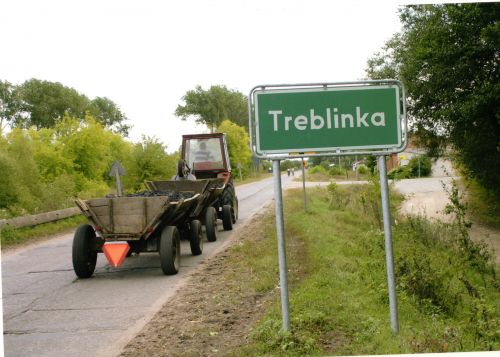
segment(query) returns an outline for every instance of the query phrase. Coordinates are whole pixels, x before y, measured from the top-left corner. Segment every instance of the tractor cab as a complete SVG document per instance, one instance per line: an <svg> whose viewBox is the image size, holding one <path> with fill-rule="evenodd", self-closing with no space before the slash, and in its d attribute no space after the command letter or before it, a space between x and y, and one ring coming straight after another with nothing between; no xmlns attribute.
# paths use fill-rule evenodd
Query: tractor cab
<svg viewBox="0 0 500 357"><path fill-rule="evenodd" d="M224 186L222 193L213 206L214 207L218 218L222 219L225 231L232 229L232 224L236 222L238 215L238 202L231 173L231 169L225 133L211 133L209 134L195 134L183 135L182 142L181 160L179 161L176 179L222 179Z"/></svg>
<svg viewBox="0 0 500 357"><path fill-rule="evenodd" d="M231 168L228 153L225 134L221 133L214 133L212 134L199 134L183 135L181 158L187 166L192 174L198 179L223 178L226 184L227 184L231 176Z"/></svg>

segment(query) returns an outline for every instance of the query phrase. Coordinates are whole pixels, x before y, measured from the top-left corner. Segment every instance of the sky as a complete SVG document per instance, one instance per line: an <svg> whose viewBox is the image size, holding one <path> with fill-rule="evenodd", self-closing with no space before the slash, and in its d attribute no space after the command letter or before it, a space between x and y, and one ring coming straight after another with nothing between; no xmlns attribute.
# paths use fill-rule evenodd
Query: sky
<svg viewBox="0 0 500 357"><path fill-rule="evenodd" d="M255 85L268 84L356 81L364 78L367 59L382 48L385 42L401 28L397 11L399 4L395 1L248 0L71 0L0 0L0 79L19 84L31 78L57 82L73 88L89 97L108 97L120 107L133 127L130 134L130 140L139 141L142 135L155 136L165 143L169 152L177 150L181 142L181 134L208 132L207 127L195 125L194 120L183 121L173 115L184 94L199 84L206 90L212 85L224 85L247 95Z"/></svg>

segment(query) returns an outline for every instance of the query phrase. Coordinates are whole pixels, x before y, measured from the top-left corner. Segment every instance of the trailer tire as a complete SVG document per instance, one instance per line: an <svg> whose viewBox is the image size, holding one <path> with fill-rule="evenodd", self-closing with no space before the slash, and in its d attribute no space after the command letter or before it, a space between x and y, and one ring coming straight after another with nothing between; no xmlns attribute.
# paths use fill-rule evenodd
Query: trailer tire
<svg viewBox="0 0 500 357"><path fill-rule="evenodd" d="M215 208L211 206L207 208L205 215L205 224L207 240L210 242L213 242L217 240L217 212Z"/></svg>
<svg viewBox="0 0 500 357"><path fill-rule="evenodd" d="M200 221L198 220L194 220L190 222L190 244L192 255L196 256L202 254L203 248L203 244L202 225Z"/></svg>
<svg viewBox="0 0 500 357"><path fill-rule="evenodd" d="M74 235L72 250L72 261L75 274L81 279L90 278L93 274L95 269L97 258L97 252L93 248L95 244L96 236L93 227L88 224L82 224L77 229Z"/></svg>
<svg viewBox="0 0 500 357"><path fill-rule="evenodd" d="M234 211L231 205L223 205L222 208L222 216L223 226L224 230L232 230L232 227L234 219Z"/></svg>
<svg viewBox="0 0 500 357"><path fill-rule="evenodd" d="M234 191L234 186L230 185L228 185L224 190L222 194L221 203L222 201L222 206L226 205L230 205L232 207L233 211L232 217L232 223L235 224L238 218L238 201Z"/></svg>
<svg viewBox="0 0 500 357"><path fill-rule="evenodd" d="M159 251L161 267L162 270L165 275L174 275L178 273L180 265L180 235L177 227L173 226L168 226L163 229L161 234Z"/></svg>

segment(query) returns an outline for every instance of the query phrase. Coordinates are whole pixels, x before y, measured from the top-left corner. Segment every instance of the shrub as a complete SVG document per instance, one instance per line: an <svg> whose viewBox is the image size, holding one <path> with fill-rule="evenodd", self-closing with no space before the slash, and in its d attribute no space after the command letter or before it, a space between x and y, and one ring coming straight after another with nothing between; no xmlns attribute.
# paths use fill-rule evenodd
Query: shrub
<svg viewBox="0 0 500 357"><path fill-rule="evenodd" d="M331 176L336 176L345 175L345 170L339 167L334 166L329 169L328 174Z"/></svg>
<svg viewBox="0 0 500 357"><path fill-rule="evenodd" d="M388 177L390 179L401 179L410 178L410 170L408 166L407 165L405 166L401 166L390 171L389 170Z"/></svg>
<svg viewBox="0 0 500 357"><path fill-rule="evenodd" d="M369 170L368 170L367 166L363 165L359 165L357 168L357 172L362 175L368 174Z"/></svg>
<svg viewBox="0 0 500 357"><path fill-rule="evenodd" d="M417 157L413 157L409 162L408 166L410 171L410 177L419 177L419 169L420 171L420 177L425 177L430 175L431 173L431 168L432 166L431 161L429 157L425 155L424 155ZM420 164L419 163L420 160ZM420 165L420 169L419 168Z"/></svg>
<svg viewBox="0 0 500 357"><path fill-rule="evenodd" d="M400 166L392 170L388 174L388 178L393 179L400 179L420 177L425 177L430 175L432 166L430 158L425 155L418 157L414 157L410 160L408 164L404 166Z"/></svg>
<svg viewBox="0 0 500 357"><path fill-rule="evenodd" d="M313 167L308 170L309 174L316 174L318 173L327 175L327 171L323 166L319 165L318 165Z"/></svg>

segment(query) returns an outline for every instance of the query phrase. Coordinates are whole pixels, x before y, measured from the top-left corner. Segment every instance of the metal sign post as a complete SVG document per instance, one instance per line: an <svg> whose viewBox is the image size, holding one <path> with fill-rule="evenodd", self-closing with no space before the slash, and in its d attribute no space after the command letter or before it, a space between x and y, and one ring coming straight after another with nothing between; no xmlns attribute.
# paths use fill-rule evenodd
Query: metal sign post
<svg viewBox="0 0 500 357"><path fill-rule="evenodd" d="M380 181L381 198L382 202L383 219L385 242L386 265L390 311L391 328L394 334L399 333L398 311L395 285L394 262L392 246L392 233L390 217L389 198L388 182L386 168L386 157L382 155L378 157L378 166Z"/></svg>
<svg viewBox="0 0 500 357"><path fill-rule="evenodd" d="M284 233L284 223L283 212L282 193L280 164L280 160L273 160L274 191L275 195L275 203L276 225L278 249L280 280L280 288L282 309L283 325L283 331L290 331L289 303L288 292L287 275L286 252Z"/></svg>
<svg viewBox="0 0 500 357"><path fill-rule="evenodd" d="M302 175L303 187L304 205L304 210L307 214L307 198L306 193L305 176L305 167L304 158L302 158Z"/></svg>
<svg viewBox="0 0 500 357"><path fill-rule="evenodd" d="M238 162L237 167L239 171L240 180L242 181L242 166L241 162Z"/></svg>
<svg viewBox="0 0 500 357"><path fill-rule="evenodd" d="M111 177L115 176L116 182L117 196L122 196L123 192L121 180L121 176L125 175L125 170L119 161L114 161L111 168L109 175Z"/></svg>

